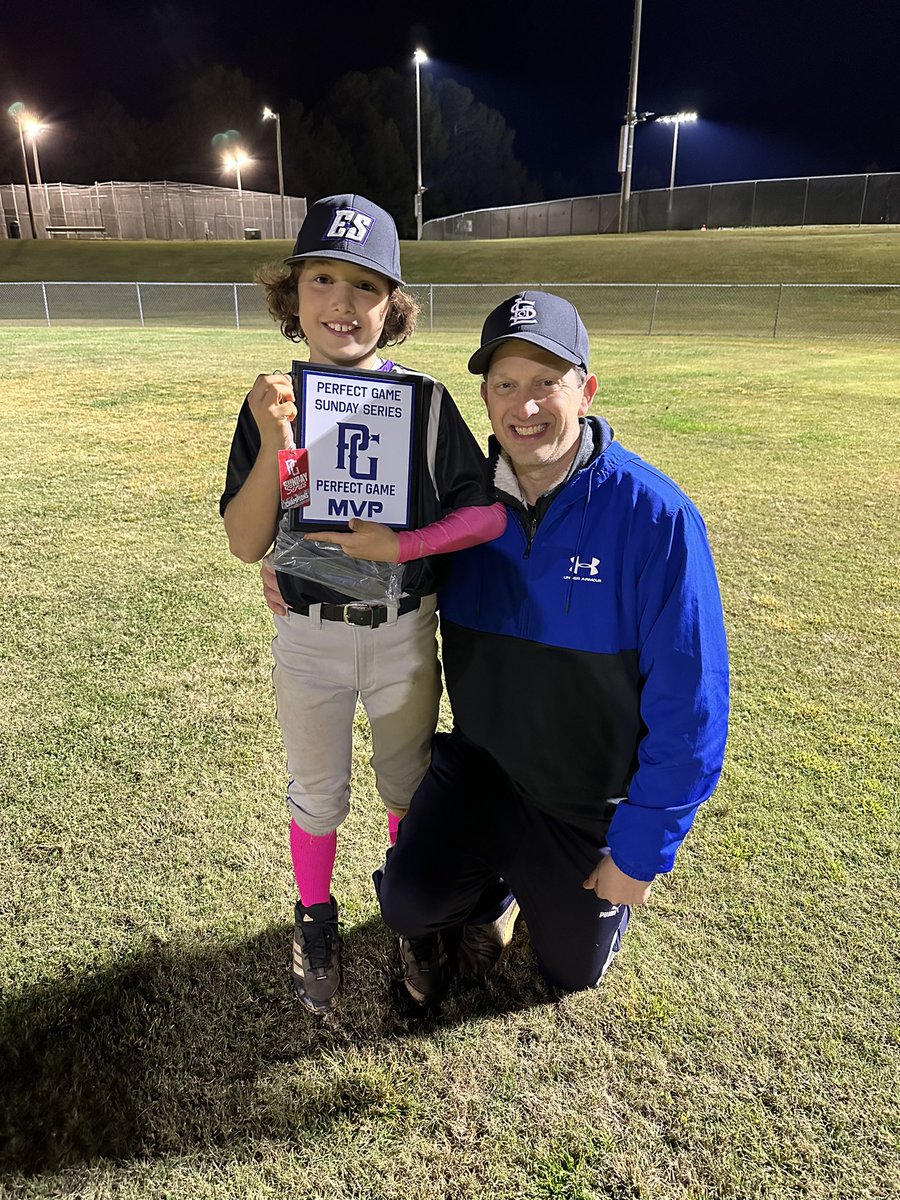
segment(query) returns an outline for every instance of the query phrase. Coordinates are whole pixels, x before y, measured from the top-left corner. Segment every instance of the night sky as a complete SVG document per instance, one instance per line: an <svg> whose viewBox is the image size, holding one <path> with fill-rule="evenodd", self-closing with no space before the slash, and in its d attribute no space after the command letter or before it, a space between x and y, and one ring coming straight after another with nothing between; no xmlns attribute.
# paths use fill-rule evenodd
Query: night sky
<svg viewBox="0 0 900 1200"><path fill-rule="evenodd" d="M119 0L78 1L64 5L16 5L5 14L0 39L0 74L10 92L3 105L22 98L46 119L65 123L102 88L112 93L136 116L154 118L174 99L186 78L215 62L239 68L266 91L274 108L295 97L310 106L327 83L348 70L386 66L411 72L411 50L420 43L434 60L423 70L454 78L502 113L516 133L516 154L542 184L557 171L582 193L616 191L618 129L626 106L633 0L588 4L563 0L415 5L396 0L380 20L374 4L268 5L218 2L126 4ZM838 5L835 0L680 0L644 0L637 108L662 113L697 109L702 121L680 130L677 183L900 169L900 6L896 0L864 0ZM668 185L672 129L647 123L635 131L634 188ZM53 178L51 146L46 145L47 177Z"/></svg>

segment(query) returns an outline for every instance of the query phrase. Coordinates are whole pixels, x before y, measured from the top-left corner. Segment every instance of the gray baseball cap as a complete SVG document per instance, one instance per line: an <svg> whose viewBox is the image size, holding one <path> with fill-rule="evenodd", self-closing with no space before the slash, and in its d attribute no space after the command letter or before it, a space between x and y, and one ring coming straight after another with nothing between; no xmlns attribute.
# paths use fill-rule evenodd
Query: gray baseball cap
<svg viewBox="0 0 900 1200"><path fill-rule="evenodd" d="M401 284L399 239L394 221L388 212L361 195L345 194L320 199L311 206L298 233L293 253L283 261L291 266L308 258L336 259L351 262L384 275L394 283Z"/></svg>
<svg viewBox="0 0 900 1200"><path fill-rule="evenodd" d="M487 371L492 355L499 345L506 341L515 339L530 342L543 348L567 362L588 369L589 345L587 332L575 307L562 297L544 291L524 291L500 303L488 316L483 325L480 348L468 361L468 371L474 374L483 374Z"/></svg>

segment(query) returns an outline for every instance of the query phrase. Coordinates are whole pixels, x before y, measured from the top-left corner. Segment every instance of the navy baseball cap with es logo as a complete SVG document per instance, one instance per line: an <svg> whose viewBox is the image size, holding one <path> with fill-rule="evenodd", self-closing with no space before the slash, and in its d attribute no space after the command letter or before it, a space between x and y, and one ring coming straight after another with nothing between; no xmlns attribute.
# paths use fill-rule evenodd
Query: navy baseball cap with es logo
<svg viewBox="0 0 900 1200"><path fill-rule="evenodd" d="M474 374L484 374L497 347L505 341L516 339L533 343L569 363L588 369L589 345L587 332L575 307L562 297L542 291L524 291L500 303L488 316L483 325L480 349L469 359L468 370Z"/></svg>
<svg viewBox="0 0 900 1200"><path fill-rule="evenodd" d="M309 258L336 259L351 262L383 275L396 284L401 284L399 239L393 218L382 208L360 195L346 194L320 199L311 206L299 231L292 255L284 260L287 265L293 265Z"/></svg>

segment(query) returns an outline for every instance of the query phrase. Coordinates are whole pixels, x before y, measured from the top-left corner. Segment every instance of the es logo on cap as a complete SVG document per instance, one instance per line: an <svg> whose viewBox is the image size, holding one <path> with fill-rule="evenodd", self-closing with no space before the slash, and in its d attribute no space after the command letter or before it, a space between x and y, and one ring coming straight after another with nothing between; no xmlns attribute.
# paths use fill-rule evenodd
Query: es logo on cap
<svg viewBox="0 0 900 1200"><path fill-rule="evenodd" d="M512 304L510 312L510 325L533 324L537 322L537 315L534 303L520 298L517 298Z"/></svg>
<svg viewBox="0 0 900 1200"><path fill-rule="evenodd" d="M323 240L334 238L350 240L361 245L365 242L374 224L375 218L358 211L347 208L334 210L334 217L331 225L328 229Z"/></svg>

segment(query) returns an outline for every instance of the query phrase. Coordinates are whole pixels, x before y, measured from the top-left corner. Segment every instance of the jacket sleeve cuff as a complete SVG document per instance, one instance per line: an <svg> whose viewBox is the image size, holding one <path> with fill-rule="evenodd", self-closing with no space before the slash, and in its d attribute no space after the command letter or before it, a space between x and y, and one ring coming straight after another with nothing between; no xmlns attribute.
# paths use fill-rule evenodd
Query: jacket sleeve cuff
<svg viewBox="0 0 900 1200"><path fill-rule="evenodd" d="M623 799L617 806L607 836L608 845L615 865L626 874L638 880L650 881L655 875L672 871L676 854L693 821L699 803L670 808L648 808L635 805Z"/></svg>

